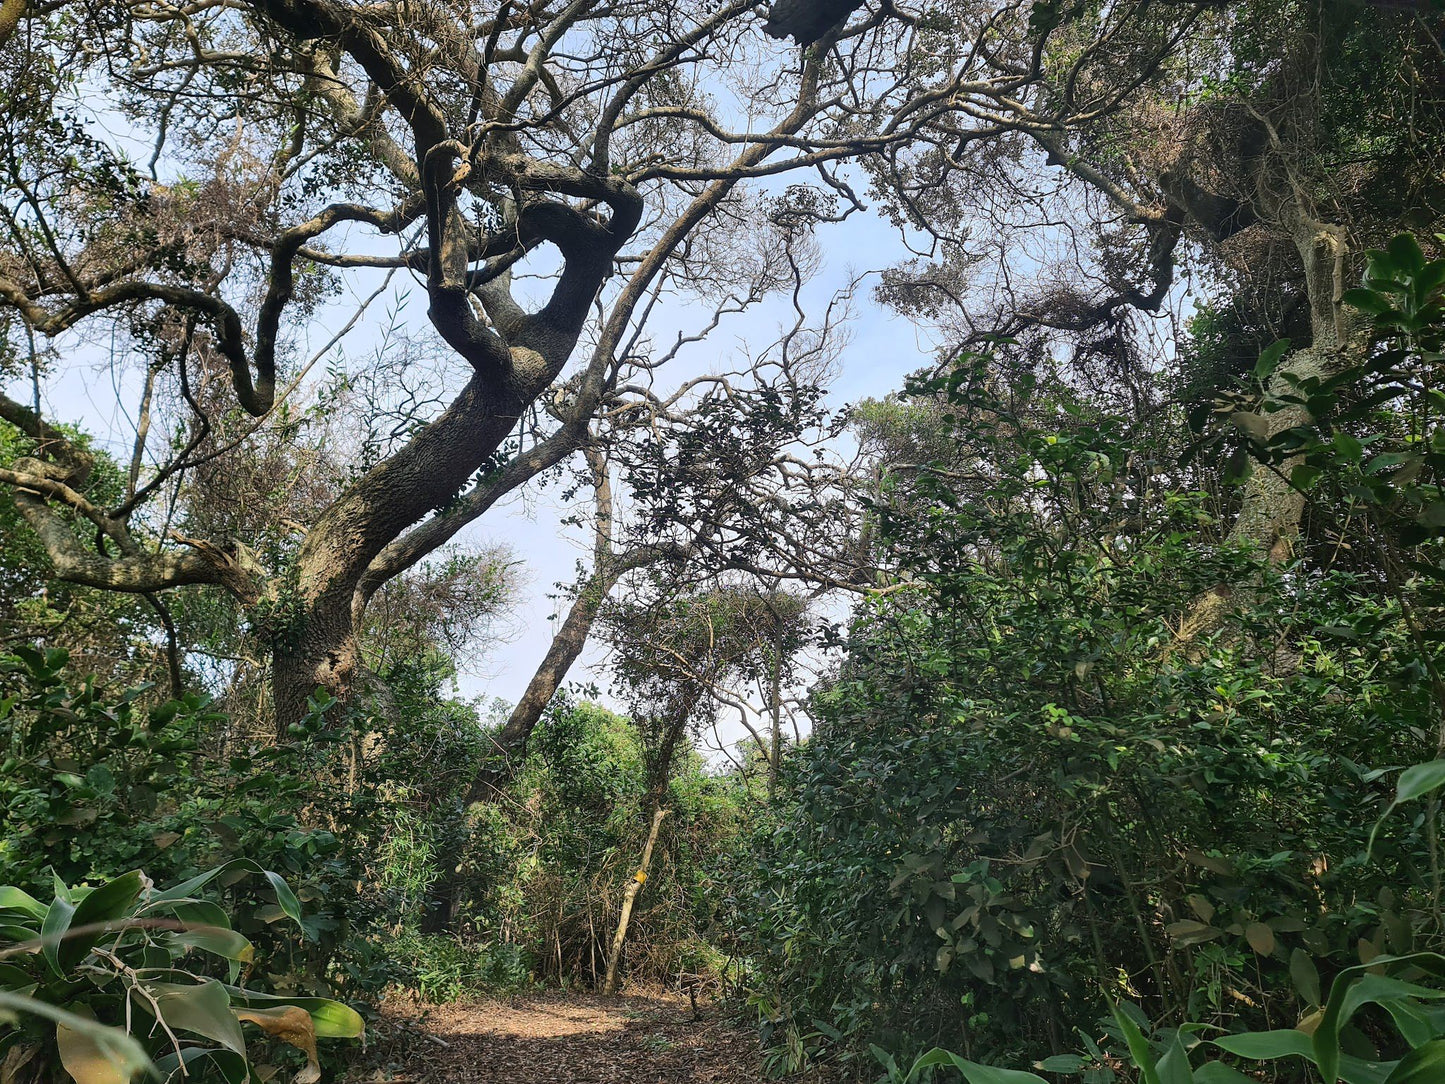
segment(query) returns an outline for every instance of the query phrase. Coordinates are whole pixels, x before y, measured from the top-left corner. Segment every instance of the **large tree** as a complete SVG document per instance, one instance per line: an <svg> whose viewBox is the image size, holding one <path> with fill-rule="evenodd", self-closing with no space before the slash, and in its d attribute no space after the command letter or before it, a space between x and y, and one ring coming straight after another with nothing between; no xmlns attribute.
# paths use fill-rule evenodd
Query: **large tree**
<svg viewBox="0 0 1445 1084"><path fill-rule="evenodd" d="M652 377L659 355L642 329L663 296L707 299L723 309L731 279L767 257L760 202L741 186L799 170L813 181L789 189L792 214L826 220L860 206L839 162L889 153L929 126L980 139L998 130L994 118L1038 79L1042 54L1019 45L1030 11L953 2L922 20L892 5L856 11L804 50L762 35L757 0L724 4L539 0L526 4L256 0L178 5L135 1L112 5L7 5L0 73L12 117L0 139L7 194L0 220L0 311L13 357L17 343L62 374L82 361L82 343L119 342L158 375L129 412L141 422L168 406L182 436L157 453L122 502L102 504L87 495L87 460L42 413L11 398L0 399L0 416L38 443L38 453L5 465L0 474L64 580L133 593L209 583L232 592L270 634L278 723L298 716L315 685L349 697L362 665L356 642L370 596L523 483L581 449L597 413L626 409L630 377ZM417 409L383 454L301 524L294 552L267 563L240 538L184 536L151 511L153 498L275 419L309 367L299 352L331 289L374 268L415 276L425 292L429 325L449 350L454 371L431 410ZM221 374L226 396L199 396L197 384Z"/></svg>

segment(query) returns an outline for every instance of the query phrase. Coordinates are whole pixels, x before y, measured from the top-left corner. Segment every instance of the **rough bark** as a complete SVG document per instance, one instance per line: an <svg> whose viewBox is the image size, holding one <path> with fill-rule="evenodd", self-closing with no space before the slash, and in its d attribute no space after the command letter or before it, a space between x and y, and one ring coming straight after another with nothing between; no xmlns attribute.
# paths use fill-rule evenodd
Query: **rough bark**
<svg viewBox="0 0 1445 1084"><path fill-rule="evenodd" d="M1302 211L1297 202L1286 202L1279 212L1302 261L1311 318L1311 344L1287 354L1266 389L1272 398L1292 389L1292 380L1327 379L1337 374L1363 345L1356 332L1356 322L1343 311L1344 271L1349 246L1342 227L1317 221ZM1280 565L1294 555L1306 505L1305 494L1291 483L1291 476L1300 459L1293 457L1276 464L1257 464L1244 485L1240 508L1225 541ZM1199 598L1182 619L1180 629L1167 650L1189 652L1198 641L1218 630L1242 599L1235 585L1219 584ZM1263 429L1250 435L1262 444L1291 429L1311 425L1314 419L1301 403L1263 416Z"/></svg>

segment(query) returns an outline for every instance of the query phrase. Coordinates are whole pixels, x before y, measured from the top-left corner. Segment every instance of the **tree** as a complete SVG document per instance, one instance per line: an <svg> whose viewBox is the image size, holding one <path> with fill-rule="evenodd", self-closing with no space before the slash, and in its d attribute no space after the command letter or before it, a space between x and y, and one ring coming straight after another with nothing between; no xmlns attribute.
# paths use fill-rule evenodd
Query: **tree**
<svg viewBox="0 0 1445 1084"><path fill-rule="evenodd" d="M715 711L715 690L733 674L749 665L749 657L776 647L776 639L756 634L759 625L780 624L778 615L796 607L796 600L734 588L694 594L664 588L662 592L620 603L609 615L609 637L616 652L615 669L632 702L632 719L642 738L647 809L651 818L638 869L626 888L608 958L602 993L615 994L621 985L620 962L633 907L645 884L663 820L668 814L667 796L674 765L692 729Z"/></svg>
<svg viewBox="0 0 1445 1084"><path fill-rule="evenodd" d="M753 0L724 5L572 2L353 6L333 0L255 0L242 4L25 7L0 59L13 118L2 139L7 183L0 295L9 334L36 336L70 367L80 338L112 331L142 357L190 434L155 463L130 498L107 507L86 496L84 466L50 423L5 399L0 415L45 446L0 474L63 579L133 594L201 584L227 589L246 609L268 612L278 724L299 717L314 686L351 697L363 665L356 638L374 590L444 544L504 495L577 451L599 411L621 409L630 376L652 368L642 325L665 291L721 294L756 213L741 185L806 169L819 178L798 212L825 219L861 205L836 165L861 155L885 155L930 124L993 132L991 116L1038 78L1038 56L994 50L1025 18L957 7L958 26L944 50L931 23L891 11L861 12L801 55L756 36ZM234 441L273 421L308 368L292 356L329 288L376 268L415 275L425 288L428 320L459 370L435 409L417 411L404 437L313 516L286 567L267 567L240 538L136 537L156 492L219 453L218 410L238 406L251 420L228 426ZM128 153L82 117L81 102L98 98L107 116L124 120ZM225 405L192 394L203 373L225 376ZM99 541L77 535L60 508L89 521Z"/></svg>
<svg viewBox="0 0 1445 1084"><path fill-rule="evenodd" d="M1081 380L1120 380L1146 390L1135 410L1164 407L1161 395L1146 388L1147 319L1160 311L1180 317L1183 275L1208 302L1196 329L1229 327L1202 360L1196 343L1185 343L1186 370L1160 390L1183 389L1198 417L1276 340L1285 340L1265 390L1277 408L1293 389L1327 382L1366 354L1366 323L1341 302L1347 287L1363 268L1363 253L1405 226L1439 228L1445 102L1438 13L1357 3L1253 3L1161 11L1159 5L1115 6L1097 11L1039 4L1031 36L1043 56L1044 77L998 117L1000 140L951 157L924 141L889 164L879 183L903 193L897 215L937 240L939 260L896 270L885 293L907 311L935 316L951 327L950 347L1001 334L1024 340L1015 356L1036 367L1066 349ZM1241 489L1227 541L1284 561L1296 552L1306 501L1289 479L1296 460L1260 464ZM1304 401L1260 413L1257 395L1218 412L1245 441L1261 445L1313 421ZM1056 232L1058 217L1091 223L1067 231L1037 275L1007 265L1043 219ZM1189 625L1196 633L1211 628L1230 589L1223 584L1194 610ZM981 220L991 227L977 242L969 228ZM999 276L986 273L996 259L1006 262Z"/></svg>
<svg viewBox="0 0 1445 1084"><path fill-rule="evenodd" d="M561 626L504 725L489 737L487 753L464 798L463 809L498 797L526 756L529 739L621 586L635 593L713 581L729 573L781 582L803 582L816 591L850 585L855 576L849 540L856 534L858 513L845 466L823 455L823 447L836 433L836 421L822 408L819 381L829 356L827 336L800 336L796 325L774 350L737 368L691 379L667 397L655 397L594 427L584 453L585 471L572 488L591 490L592 560L573 587ZM461 852L439 854L440 871L427 919L428 930L444 929L455 905ZM796 645L789 629L771 674L780 678ZM775 729L781 726L781 707L775 694L769 714ZM578 506L573 518L583 524L586 506Z"/></svg>

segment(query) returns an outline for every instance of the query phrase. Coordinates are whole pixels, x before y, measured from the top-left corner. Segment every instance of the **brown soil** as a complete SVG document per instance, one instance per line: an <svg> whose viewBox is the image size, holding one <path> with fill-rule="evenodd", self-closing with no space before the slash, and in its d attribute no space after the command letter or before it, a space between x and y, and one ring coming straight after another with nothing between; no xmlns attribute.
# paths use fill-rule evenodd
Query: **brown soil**
<svg viewBox="0 0 1445 1084"><path fill-rule="evenodd" d="M677 1084L691 1081L715 1084L759 1084L761 1079L757 1033L733 1024L715 1005L703 1005L700 1020L694 1022L687 998L671 993L634 994L616 998L553 991L520 996L509 1001L461 1003L435 1006L392 1004L386 1010L390 1022L406 1030L419 1029L423 1040L411 1046L405 1079L418 1084L563 1084Z"/></svg>

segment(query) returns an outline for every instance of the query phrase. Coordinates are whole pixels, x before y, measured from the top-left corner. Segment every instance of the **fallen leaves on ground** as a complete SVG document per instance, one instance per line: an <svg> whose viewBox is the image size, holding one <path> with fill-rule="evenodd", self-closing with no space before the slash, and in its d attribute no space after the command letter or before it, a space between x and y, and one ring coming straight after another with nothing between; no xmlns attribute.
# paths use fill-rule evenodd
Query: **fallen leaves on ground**
<svg viewBox="0 0 1445 1084"><path fill-rule="evenodd" d="M405 1022L434 1038L413 1050L414 1065L407 1077L416 1084L616 1084L675 1084L690 1081L706 1084L758 1084L761 1080L757 1034L730 1021L716 1006L708 1006L694 1023L687 998L667 993L634 994L616 998L550 991L494 1002L474 1002L432 1006L393 1003L386 1010L399 1024Z"/></svg>

